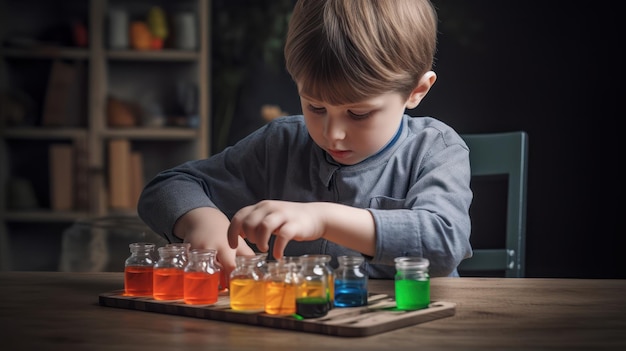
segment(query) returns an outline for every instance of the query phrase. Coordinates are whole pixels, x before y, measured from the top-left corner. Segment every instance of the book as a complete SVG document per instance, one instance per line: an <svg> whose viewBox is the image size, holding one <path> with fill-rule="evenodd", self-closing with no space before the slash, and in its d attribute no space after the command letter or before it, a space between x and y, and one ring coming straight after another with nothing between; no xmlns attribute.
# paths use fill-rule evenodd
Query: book
<svg viewBox="0 0 626 351"><path fill-rule="evenodd" d="M136 207L141 193L143 189L144 185L143 158L142 152L137 151L132 151L130 159L131 161L130 168L131 172L131 193L130 191L131 198L130 200L134 207Z"/></svg>
<svg viewBox="0 0 626 351"><path fill-rule="evenodd" d="M131 177L131 148L130 141L126 139L114 139L109 141L108 148L108 166L109 171L108 175L109 193L109 206L113 209L118 209L123 210L130 209L135 207L131 199L132 184Z"/></svg>
<svg viewBox="0 0 626 351"><path fill-rule="evenodd" d="M52 210L74 210L74 191L75 187L74 170L74 150L72 145L59 143L49 145L50 175L50 205Z"/></svg>
<svg viewBox="0 0 626 351"><path fill-rule="evenodd" d="M86 117L86 107L85 103L86 99L86 70L83 63L78 62L73 64L67 63L60 60L55 60L52 64L43 107L42 126L63 127L76 127L82 125Z"/></svg>
<svg viewBox="0 0 626 351"><path fill-rule="evenodd" d="M75 173L75 209L87 211L90 209L89 184L89 162L88 143L86 139L80 138L74 142Z"/></svg>

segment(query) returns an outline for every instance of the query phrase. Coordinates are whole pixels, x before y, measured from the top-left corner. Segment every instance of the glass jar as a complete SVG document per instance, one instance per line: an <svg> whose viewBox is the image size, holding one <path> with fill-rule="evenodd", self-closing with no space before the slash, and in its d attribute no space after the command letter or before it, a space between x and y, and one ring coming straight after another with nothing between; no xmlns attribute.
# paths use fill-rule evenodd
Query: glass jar
<svg viewBox="0 0 626 351"><path fill-rule="evenodd" d="M428 259L419 257L396 257L395 262L396 271L395 278L395 291L397 308L401 310L414 310L426 308L430 305L430 277L428 272L429 264Z"/></svg>
<svg viewBox="0 0 626 351"><path fill-rule="evenodd" d="M267 258L268 254L266 253L256 253L255 258L256 256L257 264L257 265L259 268L263 273L263 274L267 274L268 273L267 264Z"/></svg>
<svg viewBox="0 0 626 351"><path fill-rule="evenodd" d="M155 244L144 242L138 242L129 244L131 255L125 260L124 281L124 285L125 295L130 296L152 296L153 292L153 268L155 263L154 258L154 254Z"/></svg>
<svg viewBox="0 0 626 351"><path fill-rule="evenodd" d="M327 295L329 303L329 309L332 309L334 306L334 299L335 295L334 288L334 270L330 263L332 258L330 255L320 254L307 254L300 257L303 258L311 257L319 261L320 264L326 272L327 282Z"/></svg>
<svg viewBox="0 0 626 351"><path fill-rule="evenodd" d="M220 275L220 268L216 264L216 260L217 250L213 249L194 249L189 252L189 260L184 270L184 302L188 304L213 304L217 302L218 298Z"/></svg>
<svg viewBox="0 0 626 351"><path fill-rule="evenodd" d="M264 274L260 269L258 264L259 260L257 256L236 256L236 268L230 273L230 307L234 310L252 312L262 312L265 308L265 287Z"/></svg>
<svg viewBox="0 0 626 351"><path fill-rule="evenodd" d="M189 260L189 252L191 248L191 244L189 243L169 243L165 245L168 247L173 247L179 249L180 251L179 255L180 255L184 265L185 267Z"/></svg>
<svg viewBox="0 0 626 351"><path fill-rule="evenodd" d="M299 281L296 291L296 313L304 318L315 318L325 316L330 309L331 304L329 293L329 273L326 267L326 258L319 255L305 255L300 258L301 267Z"/></svg>
<svg viewBox="0 0 626 351"><path fill-rule="evenodd" d="M299 279L298 268L295 264L278 262L269 262L266 264L267 272L265 279L265 312L274 315L290 315L296 313L296 290Z"/></svg>
<svg viewBox="0 0 626 351"><path fill-rule="evenodd" d="M347 307L366 306L368 301L368 276L362 266L364 259L362 256L339 256L337 259L339 264L338 268L334 271L335 296L334 301L334 306L339 307Z"/></svg>
<svg viewBox="0 0 626 351"><path fill-rule="evenodd" d="M157 300L176 300L184 298L184 264L179 247L165 246L158 249L159 257L158 262L154 265L153 278L153 297Z"/></svg>

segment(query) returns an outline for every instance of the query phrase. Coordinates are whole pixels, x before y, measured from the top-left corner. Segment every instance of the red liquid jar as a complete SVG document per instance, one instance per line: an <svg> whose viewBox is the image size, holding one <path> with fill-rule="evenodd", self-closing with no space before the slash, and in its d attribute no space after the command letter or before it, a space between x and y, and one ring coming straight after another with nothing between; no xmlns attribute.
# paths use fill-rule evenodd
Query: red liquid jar
<svg viewBox="0 0 626 351"><path fill-rule="evenodd" d="M132 255L125 260L124 284L125 296L152 296L153 292L153 267L155 263L153 259L155 244L142 242L128 244Z"/></svg>

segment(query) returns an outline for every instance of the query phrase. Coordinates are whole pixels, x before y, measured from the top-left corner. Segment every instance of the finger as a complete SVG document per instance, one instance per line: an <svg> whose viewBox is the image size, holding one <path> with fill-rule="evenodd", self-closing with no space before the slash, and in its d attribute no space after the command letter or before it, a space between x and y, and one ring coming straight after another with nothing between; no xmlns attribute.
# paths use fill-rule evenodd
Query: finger
<svg viewBox="0 0 626 351"><path fill-rule="evenodd" d="M230 252L227 254L221 254L221 256L218 252L218 262L221 266L221 268L225 270L229 273L235 268L235 257L234 252Z"/></svg>
<svg viewBox="0 0 626 351"><path fill-rule="evenodd" d="M268 206L267 202L263 202L250 206L241 210L234 216L233 221L235 224L240 226L240 236L255 244L261 250L266 252L269 248L269 239L272 232L275 227L271 206Z"/></svg>
<svg viewBox="0 0 626 351"><path fill-rule="evenodd" d="M249 235L247 240L252 240L262 252L267 252L269 249L269 244L272 234L273 234L281 230L281 227L284 223L284 217L281 213L273 212L274 213L269 213L264 216L261 221L256 227L252 229L254 231L254 235Z"/></svg>
<svg viewBox="0 0 626 351"><path fill-rule="evenodd" d="M275 259L279 259L283 257L284 255L284 251L290 239L286 238L282 236L276 236L275 241L274 239L273 251L272 253Z"/></svg>
<svg viewBox="0 0 626 351"><path fill-rule="evenodd" d="M230 223L227 231L227 235L229 246L234 249L237 248L240 237L245 238L245 233L243 232L242 223L246 216L249 211L249 207L244 207L237 212L233 217Z"/></svg>
<svg viewBox="0 0 626 351"><path fill-rule="evenodd" d="M239 240L239 244L235 254L238 256L254 256L255 254L254 250L248 245L244 239L240 237Z"/></svg>

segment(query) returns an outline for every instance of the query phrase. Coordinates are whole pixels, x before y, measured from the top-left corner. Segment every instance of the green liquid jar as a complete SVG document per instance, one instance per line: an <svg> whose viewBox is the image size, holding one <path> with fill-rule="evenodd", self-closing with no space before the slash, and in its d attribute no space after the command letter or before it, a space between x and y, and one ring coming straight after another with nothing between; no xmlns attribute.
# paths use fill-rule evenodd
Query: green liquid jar
<svg viewBox="0 0 626 351"><path fill-rule="evenodd" d="M427 308L430 303L430 279L428 271L429 263L428 259L417 257L399 257L395 259L396 272L395 279L395 295L397 308L400 310L415 310Z"/></svg>

